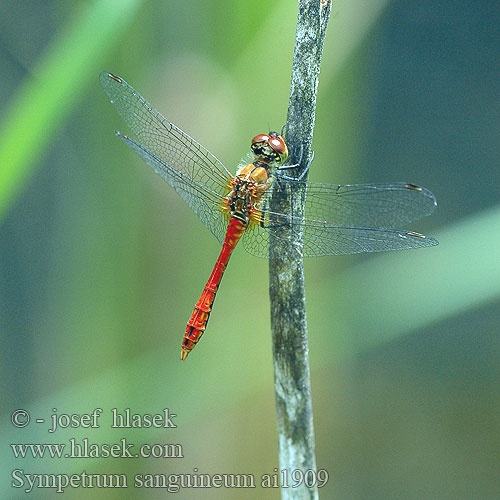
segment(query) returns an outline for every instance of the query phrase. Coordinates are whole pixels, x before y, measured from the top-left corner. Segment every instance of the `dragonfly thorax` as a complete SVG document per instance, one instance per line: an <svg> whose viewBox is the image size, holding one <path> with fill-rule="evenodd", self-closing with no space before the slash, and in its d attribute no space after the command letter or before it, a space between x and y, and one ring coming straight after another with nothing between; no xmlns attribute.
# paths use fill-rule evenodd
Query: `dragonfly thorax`
<svg viewBox="0 0 500 500"><path fill-rule="evenodd" d="M232 217L238 218L246 223L250 220L257 222L263 195L267 191L270 184L269 180L269 165L257 161L244 166L239 169L236 176L231 179L231 187L230 191L225 199L225 206L223 210Z"/></svg>

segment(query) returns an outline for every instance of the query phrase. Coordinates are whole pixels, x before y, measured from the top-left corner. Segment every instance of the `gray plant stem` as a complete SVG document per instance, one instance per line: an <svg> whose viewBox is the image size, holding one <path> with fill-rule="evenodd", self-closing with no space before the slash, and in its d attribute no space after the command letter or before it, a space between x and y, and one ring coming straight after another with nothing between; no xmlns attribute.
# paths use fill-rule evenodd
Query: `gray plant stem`
<svg viewBox="0 0 500 500"><path fill-rule="evenodd" d="M281 486L282 500L319 499L317 486L303 483L298 488L291 488L297 478L308 470L316 471L315 448L309 366L304 279L302 254L303 242L303 232L299 225L288 224L273 228L270 237L270 291L272 336L280 468L288 477L288 487ZM319 72L324 38L331 8L331 0L298 0L299 8L293 61L290 96L286 126L286 139L290 154L290 164L300 164L296 169L286 170L287 175L299 176L304 170L310 161ZM279 178L274 183L270 206L271 212L289 213L298 218L304 215L305 185L300 181L288 189L280 189Z"/></svg>

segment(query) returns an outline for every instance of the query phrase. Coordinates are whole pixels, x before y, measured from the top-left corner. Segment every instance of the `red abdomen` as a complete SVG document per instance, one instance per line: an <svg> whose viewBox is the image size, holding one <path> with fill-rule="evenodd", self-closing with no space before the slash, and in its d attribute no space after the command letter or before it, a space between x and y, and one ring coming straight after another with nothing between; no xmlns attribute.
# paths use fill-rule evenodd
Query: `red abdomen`
<svg viewBox="0 0 500 500"><path fill-rule="evenodd" d="M215 297L224 272L232 252L247 227L247 223L242 221L236 217L232 217L229 222L224 243L220 254L216 262L210 277L198 301L188 322L181 348L181 360L185 359L203 334L207 324Z"/></svg>

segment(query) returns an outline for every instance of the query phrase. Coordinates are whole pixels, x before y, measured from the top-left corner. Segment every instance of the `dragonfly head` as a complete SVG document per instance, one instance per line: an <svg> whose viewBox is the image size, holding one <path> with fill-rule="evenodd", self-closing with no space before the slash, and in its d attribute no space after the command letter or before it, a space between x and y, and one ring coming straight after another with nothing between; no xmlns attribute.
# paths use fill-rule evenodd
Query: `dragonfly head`
<svg viewBox="0 0 500 500"><path fill-rule="evenodd" d="M288 157L288 150L283 136L272 131L267 134L260 134L254 137L251 142L251 148L254 154L265 161L268 162L272 161L279 165L282 165Z"/></svg>

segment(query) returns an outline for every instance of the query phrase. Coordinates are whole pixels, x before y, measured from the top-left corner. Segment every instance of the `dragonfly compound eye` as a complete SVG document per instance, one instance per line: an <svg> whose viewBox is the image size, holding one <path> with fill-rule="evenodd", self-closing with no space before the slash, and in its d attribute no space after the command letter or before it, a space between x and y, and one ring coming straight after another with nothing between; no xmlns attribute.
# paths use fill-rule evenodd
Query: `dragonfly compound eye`
<svg viewBox="0 0 500 500"><path fill-rule="evenodd" d="M252 139L251 148L254 153L258 156L260 156L269 161L274 161L279 164L281 164L285 162L288 156L288 151L283 136L278 136L277 132L271 132L268 134L259 134Z"/></svg>
<svg viewBox="0 0 500 500"><path fill-rule="evenodd" d="M271 133L268 143L277 155L276 162L279 164L283 164L288 157L288 150L283 136L279 136L275 133Z"/></svg>
<svg viewBox="0 0 500 500"><path fill-rule="evenodd" d="M258 134L252 139L251 143L252 147L254 144L264 143L267 143L270 138L271 137L267 134Z"/></svg>

